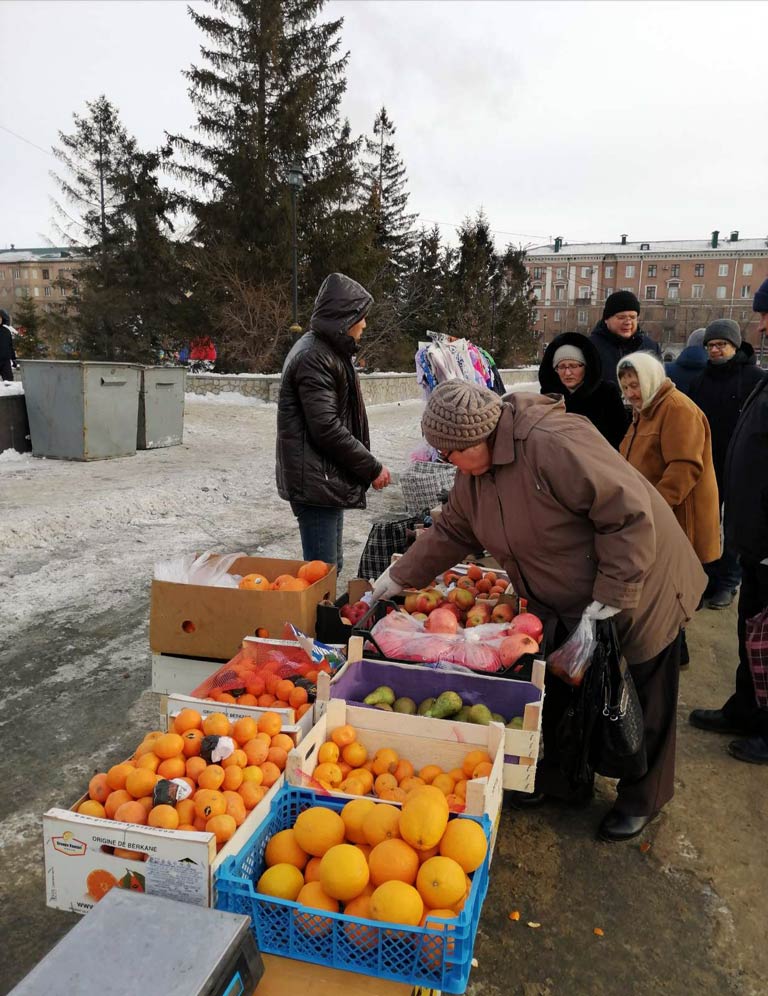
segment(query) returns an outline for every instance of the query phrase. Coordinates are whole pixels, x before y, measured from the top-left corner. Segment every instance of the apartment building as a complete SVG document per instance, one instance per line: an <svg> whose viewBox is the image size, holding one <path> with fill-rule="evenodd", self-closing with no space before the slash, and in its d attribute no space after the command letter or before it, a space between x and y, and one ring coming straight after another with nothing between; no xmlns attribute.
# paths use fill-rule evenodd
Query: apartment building
<svg viewBox="0 0 768 996"><path fill-rule="evenodd" d="M641 302L641 327L672 353L676 353L692 331L721 316L737 320L745 337L768 361L768 344L759 342L757 318L752 311L752 299L757 288L768 275L768 238L741 239L738 231L732 231L727 239L721 239L719 231L713 231L707 240L629 242L626 234L618 242L569 244L559 237L550 245L531 248L525 258L533 293L536 298L535 331L542 345L564 330L589 332L601 317L604 301L615 290L631 290Z"/></svg>
<svg viewBox="0 0 768 996"><path fill-rule="evenodd" d="M70 248L49 247L17 249L12 245L8 250L0 250L0 306L10 313L13 321L14 306L24 299L33 299L43 311L63 305L71 291L55 282L61 278L70 279L75 271L83 264L85 258Z"/></svg>

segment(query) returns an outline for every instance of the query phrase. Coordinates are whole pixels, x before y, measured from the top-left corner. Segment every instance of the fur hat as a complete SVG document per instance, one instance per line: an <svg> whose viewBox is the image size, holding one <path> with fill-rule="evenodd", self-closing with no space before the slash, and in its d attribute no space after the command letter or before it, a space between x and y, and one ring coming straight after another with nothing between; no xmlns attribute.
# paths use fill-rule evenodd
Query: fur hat
<svg viewBox="0 0 768 996"><path fill-rule="evenodd" d="M432 392L423 415L421 424L424 437L435 449L445 451L464 450L488 438L497 426L503 407L500 397L485 387L460 380L451 380L440 385Z"/></svg>
<svg viewBox="0 0 768 996"><path fill-rule="evenodd" d="M731 343L738 349L742 342L741 332L738 324L734 320L721 318L710 323L706 328L703 339L704 346L712 340L724 340Z"/></svg>
<svg viewBox="0 0 768 996"><path fill-rule="evenodd" d="M653 399L666 379L666 373L663 365L655 356L647 352L634 352L621 359L617 366L617 376L620 384L622 375L632 371L636 373L640 388L643 401L643 408L647 407Z"/></svg>
<svg viewBox="0 0 768 996"><path fill-rule="evenodd" d="M553 368L556 368L559 363L566 360L571 360L586 365L586 361L584 353L579 347L572 345L564 344L555 351L552 361Z"/></svg>

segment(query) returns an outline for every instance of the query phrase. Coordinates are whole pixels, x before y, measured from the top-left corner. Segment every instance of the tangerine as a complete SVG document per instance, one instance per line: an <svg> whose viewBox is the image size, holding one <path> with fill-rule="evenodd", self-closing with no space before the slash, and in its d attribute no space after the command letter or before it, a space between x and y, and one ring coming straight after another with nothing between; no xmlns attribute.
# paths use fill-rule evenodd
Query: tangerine
<svg viewBox="0 0 768 996"><path fill-rule="evenodd" d="M193 799L187 798L176 803L176 811L179 816L180 824L191 824L196 816L195 803Z"/></svg>
<svg viewBox="0 0 768 996"><path fill-rule="evenodd" d="M196 710L189 708L185 708L175 717L173 725L175 733L182 735L192 729L201 729L202 721L201 714Z"/></svg>
<svg viewBox="0 0 768 996"><path fill-rule="evenodd" d="M243 590L260 590L262 591L271 590L273 586L264 575L257 573L254 573L243 576L237 587Z"/></svg>
<svg viewBox="0 0 768 996"><path fill-rule="evenodd" d="M125 790L135 799L149 795L151 795L158 779L157 775L153 772L145 768L137 768L128 774L125 783Z"/></svg>
<svg viewBox="0 0 768 996"><path fill-rule="evenodd" d="M257 786L262 784L264 776L262 769L257 765L248 765L243 770L243 782L252 782Z"/></svg>
<svg viewBox="0 0 768 996"><path fill-rule="evenodd" d="M279 748L283 750L287 753L294 748L294 741L288 734L282 733L278 733L271 738L271 748Z"/></svg>
<svg viewBox="0 0 768 996"><path fill-rule="evenodd" d="M347 724L333 730L331 734L332 741L342 748L355 741L357 737L356 730L351 725Z"/></svg>
<svg viewBox="0 0 768 996"><path fill-rule="evenodd" d="M97 773L89 781L88 793L91 800L104 804L111 790L111 788L108 782L106 773Z"/></svg>
<svg viewBox="0 0 768 996"><path fill-rule="evenodd" d="M267 756L267 763L271 762L273 764L277 767L279 771L284 771L287 761L287 751L281 747L276 747L274 746L269 748Z"/></svg>
<svg viewBox="0 0 768 996"><path fill-rule="evenodd" d="M223 794L217 790L207 789L199 789L193 796L195 807L196 816L207 821L211 817L224 814L226 811L226 800Z"/></svg>
<svg viewBox="0 0 768 996"><path fill-rule="evenodd" d="M147 824L148 815L144 807L140 802L132 800L121 804L115 812L114 818L116 821L141 825Z"/></svg>
<svg viewBox="0 0 768 996"><path fill-rule="evenodd" d="M226 813L212 817L208 820L205 827L206 831L214 834L218 845L222 845L231 839L237 829L237 824L235 819L230 815Z"/></svg>
<svg viewBox="0 0 768 996"><path fill-rule="evenodd" d="M296 685L289 679L281 679L276 686L275 691L276 697L283 702L288 702L290 697L291 692L295 690Z"/></svg>
<svg viewBox="0 0 768 996"><path fill-rule="evenodd" d="M111 767L106 774L106 780L107 784L112 791L124 789L126 780L129 773L135 769L135 765L128 762L123 762Z"/></svg>
<svg viewBox="0 0 768 996"><path fill-rule="evenodd" d="M472 777L472 773L476 766L482 762L491 762L492 760L487 751L480 749L476 749L469 752L465 757L462 766L464 777L468 779Z"/></svg>
<svg viewBox="0 0 768 996"><path fill-rule="evenodd" d="M220 786L223 791L236 791L244 781L243 769L236 765L232 765L224 769L224 778Z"/></svg>
<svg viewBox="0 0 768 996"><path fill-rule="evenodd" d="M234 819L237 826L240 827L245 820L247 815L244 801L237 791L226 790L223 793L227 806L226 813Z"/></svg>
<svg viewBox="0 0 768 996"><path fill-rule="evenodd" d="M187 758L199 756L201 752L202 741L204 737L203 731L199 729L192 729L187 731L182 735L183 745L183 753Z"/></svg>
<svg viewBox="0 0 768 996"><path fill-rule="evenodd" d="M330 568L328 564L319 560L312 560L302 565L297 572L297 577L306 580L310 585L315 583L329 574Z"/></svg>
<svg viewBox="0 0 768 996"><path fill-rule="evenodd" d="M104 804L104 806L107 818L114 819L116 810L124 803L132 800L131 796L124 788L111 792Z"/></svg>
<svg viewBox="0 0 768 996"><path fill-rule="evenodd" d="M153 752L162 760L173 758L183 753L184 742L181 736L176 733L167 733L155 740L153 744Z"/></svg>
<svg viewBox="0 0 768 996"><path fill-rule="evenodd" d="M224 782L225 776L225 771L219 764L211 764L199 773L197 780L198 785L202 789L218 790Z"/></svg>
<svg viewBox="0 0 768 996"><path fill-rule="evenodd" d="M88 799L80 804L77 808L77 813L98 818L106 818L106 812L104 806L99 802L92 799Z"/></svg>
<svg viewBox="0 0 768 996"><path fill-rule="evenodd" d="M267 743L261 737L256 737L244 744L242 748L246 756L248 765L258 765L267 759L268 753L271 745Z"/></svg>
<svg viewBox="0 0 768 996"><path fill-rule="evenodd" d="M258 721L258 728L259 732L268 734L270 738L280 732L282 727L282 721L281 717L277 712L269 711L262 714Z"/></svg>
<svg viewBox="0 0 768 996"><path fill-rule="evenodd" d="M186 772L186 760L183 754L162 761L158 767L156 774L165 779L181 778L185 776Z"/></svg>
<svg viewBox="0 0 768 996"><path fill-rule="evenodd" d="M254 738L259 731L257 721L250 717L243 717L234 722L233 733L233 737L237 744L241 746Z"/></svg>
<svg viewBox="0 0 768 996"><path fill-rule="evenodd" d="M178 828L179 822L179 817L174 807L166 804L162 804L153 807L147 816L147 824L150 826L173 830Z"/></svg>
<svg viewBox="0 0 768 996"><path fill-rule="evenodd" d="M223 759L220 763L225 770L233 765L244 769L248 764L247 756L243 750L237 747L228 757Z"/></svg>
<svg viewBox="0 0 768 996"><path fill-rule="evenodd" d="M143 769L155 773L160 765L161 761L154 752L149 752L139 757L136 763L136 769Z"/></svg>
<svg viewBox="0 0 768 996"><path fill-rule="evenodd" d="M267 794L268 788L262 784L258 784L254 781L245 781L237 791L243 800L247 810L252 810L264 797Z"/></svg>
<svg viewBox="0 0 768 996"><path fill-rule="evenodd" d="M375 752L373 760L373 771L374 775L391 774L395 771L399 762L399 755L393 748L381 748Z"/></svg>
<svg viewBox="0 0 768 996"><path fill-rule="evenodd" d="M342 751L342 757L344 761L350 765L352 769L359 768L366 763L368 756L367 748L357 740L345 746Z"/></svg>
<svg viewBox="0 0 768 996"><path fill-rule="evenodd" d="M282 771L272 762L268 760L260 765L263 777L263 786L270 787L281 777Z"/></svg>
<svg viewBox="0 0 768 996"><path fill-rule="evenodd" d="M187 759L185 767L186 776L196 782L201 772L207 768L207 764L202 757L196 756Z"/></svg>
<svg viewBox="0 0 768 996"><path fill-rule="evenodd" d="M226 715L220 712L214 712L205 717L203 721L203 733L207 736L229 736L231 727L230 721Z"/></svg>
<svg viewBox="0 0 768 996"><path fill-rule="evenodd" d="M300 686L293 689L289 696L288 703L292 708L297 709L303 705L308 703L308 693L306 689Z"/></svg>

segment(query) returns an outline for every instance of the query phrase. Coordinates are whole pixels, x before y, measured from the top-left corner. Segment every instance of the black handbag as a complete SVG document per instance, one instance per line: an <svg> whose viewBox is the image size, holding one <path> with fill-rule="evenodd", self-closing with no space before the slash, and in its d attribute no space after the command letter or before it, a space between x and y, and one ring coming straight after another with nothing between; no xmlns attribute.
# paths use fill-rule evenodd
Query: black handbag
<svg viewBox="0 0 768 996"><path fill-rule="evenodd" d="M614 624L610 619L596 623L596 647L581 684L571 689L571 701L560 722L557 732L557 746L561 768L573 788L593 783L594 772L613 778L639 779L647 770L642 710L629 669L621 653Z"/></svg>

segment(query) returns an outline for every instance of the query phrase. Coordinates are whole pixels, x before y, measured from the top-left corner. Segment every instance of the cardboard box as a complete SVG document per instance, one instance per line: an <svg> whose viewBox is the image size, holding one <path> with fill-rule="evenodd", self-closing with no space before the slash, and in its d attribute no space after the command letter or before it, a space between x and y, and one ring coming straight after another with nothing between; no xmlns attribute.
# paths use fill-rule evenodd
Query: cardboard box
<svg viewBox="0 0 768 996"><path fill-rule="evenodd" d="M265 972L259 984L257 996L295 996L299 993L312 991L347 996L432 996L439 996L438 992L392 981L353 973L320 965L263 953Z"/></svg>
<svg viewBox="0 0 768 996"><path fill-rule="evenodd" d="M361 659L362 639L355 637L350 642L348 663L332 678L326 674L318 675L316 718L324 714L330 700L337 698L362 706L362 699L379 685L389 685L398 695L413 698L417 703L428 697L450 690L456 691L468 705L483 703L497 713L523 716L522 729L504 728L503 788L533 793L540 742L544 687L545 661L534 659L531 681L480 674L467 670L463 673L427 667L416 663L400 663ZM463 737L474 725L445 719L436 721L457 728Z"/></svg>
<svg viewBox="0 0 768 996"><path fill-rule="evenodd" d="M150 626L150 644L152 652L228 661L239 651L243 638L255 634L258 629L266 629L270 636L281 638L286 622L290 622L309 635L315 635L317 604L324 599L334 600L336 596L336 567L331 567L328 575L305 590L297 592L257 591L183 584L153 580L151 591ZM281 574L295 574L305 561L250 557L243 557L233 563L229 573L241 575L259 572L272 581Z"/></svg>
<svg viewBox="0 0 768 996"><path fill-rule="evenodd" d="M497 722L484 726L448 723L442 720L396 713L360 706L351 705L340 699L326 701L323 714L297 747L289 752L285 773L286 782L291 786L314 788L312 775L317 764L318 751L334 729L345 724L353 725L357 733L357 740L367 748L370 756L381 747L391 747L413 764L416 771L429 764L439 764L446 772L461 765L467 753L474 748L487 750L493 761L492 771L487 778L468 781L464 813L475 816L488 815L492 826L492 846L495 841L503 796L504 730ZM344 793L332 793L341 798L356 798Z"/></svg>

